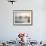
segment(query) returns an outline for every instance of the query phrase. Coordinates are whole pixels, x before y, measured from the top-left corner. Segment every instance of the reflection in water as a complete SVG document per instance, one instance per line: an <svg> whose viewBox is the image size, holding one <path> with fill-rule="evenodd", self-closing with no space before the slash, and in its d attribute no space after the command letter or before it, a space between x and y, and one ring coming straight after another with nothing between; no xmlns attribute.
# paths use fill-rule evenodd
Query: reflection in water
<svg viewBox="0 0 46 46"><path fill-rule="evenodd" d="M30 23L30 17L26 16L15 16L15 23Z"/></svg>

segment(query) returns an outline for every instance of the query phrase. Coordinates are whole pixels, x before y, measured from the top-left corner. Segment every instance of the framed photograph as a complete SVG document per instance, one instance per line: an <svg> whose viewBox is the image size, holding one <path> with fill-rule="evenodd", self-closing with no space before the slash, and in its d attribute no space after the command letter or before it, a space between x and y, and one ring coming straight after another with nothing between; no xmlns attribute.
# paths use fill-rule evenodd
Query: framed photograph
<svg viewBox="0 0 46 46"><path fill-rule="evenodd" d="M23 25L27 24L28 25L32 25L32 10L13 10L13 24L16 25Z"/></svg>

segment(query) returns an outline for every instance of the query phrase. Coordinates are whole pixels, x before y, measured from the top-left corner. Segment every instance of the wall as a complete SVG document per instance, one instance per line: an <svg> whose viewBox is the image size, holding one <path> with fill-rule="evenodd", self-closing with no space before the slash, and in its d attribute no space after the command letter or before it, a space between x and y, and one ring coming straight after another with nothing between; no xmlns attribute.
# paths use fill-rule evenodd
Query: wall
<svg viewBox="0 0 46 46"><path fill-rule="evenodd" d="M46 1L44 0L17 0L16 3L13 4L13 5L9 2L6 0L0 0L0 40L12 40L10 39L14 40L15 40L15 39L17 36L18 32L25 32L30 34L32 39L35 40L40 41L41 40L45 41L43 40L46 40ZM13 23L13 10L33 10L33 21L32 19L33 23L32 26L14 26Z"/></svg>

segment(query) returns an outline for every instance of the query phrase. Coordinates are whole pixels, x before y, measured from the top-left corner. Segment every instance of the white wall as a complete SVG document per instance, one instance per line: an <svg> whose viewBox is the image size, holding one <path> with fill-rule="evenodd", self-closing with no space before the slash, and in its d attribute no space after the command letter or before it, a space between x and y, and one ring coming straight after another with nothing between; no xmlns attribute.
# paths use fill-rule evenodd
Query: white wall
<svg viewBox="0 0 46 46"><path fill-rule="evenodd" d="M39 40L44 40L42 41L46 40L46 0L17 0L16 3L13 4L13 5L6 0L0 0L0 40L12 40L10 39L14 40L17 36L18 33L21 32L26 32L30 34L31 34L31 38L34 40L41 41ZM14 26L13 23L13 10L33 10L33 25L31 26Z"/></svg>

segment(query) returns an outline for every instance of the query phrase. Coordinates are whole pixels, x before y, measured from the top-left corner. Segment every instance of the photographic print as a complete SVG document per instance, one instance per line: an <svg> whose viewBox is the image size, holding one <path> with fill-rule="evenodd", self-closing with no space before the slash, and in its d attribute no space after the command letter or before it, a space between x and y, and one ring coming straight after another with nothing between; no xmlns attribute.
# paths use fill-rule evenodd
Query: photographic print
<svg viewBox="0 0 46 46"><path fill-rule="evenodd" d="M32 10L13 10L13 24L32 24L32 20L31 22L32 18Z"/></svg>

